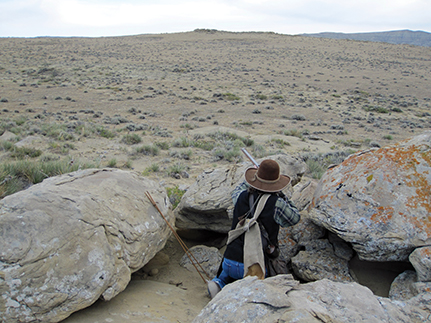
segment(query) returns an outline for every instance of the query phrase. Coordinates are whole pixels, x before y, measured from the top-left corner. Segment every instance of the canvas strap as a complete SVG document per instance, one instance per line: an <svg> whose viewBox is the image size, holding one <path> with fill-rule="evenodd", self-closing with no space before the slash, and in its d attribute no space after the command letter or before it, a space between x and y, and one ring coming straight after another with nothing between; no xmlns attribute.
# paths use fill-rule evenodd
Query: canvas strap
<svg viewBox="0 0 431 323"><path fill-rule="evenodd" d="M271 194L264 194L260 198L252 218L250 219L245 218L237 224L236 228L228 232L228 240L227 244L229 244L241 235L245 233L244 242L244 276L247 276L252 266L258 265L257 271L254 271L254 275L256 275L262 280L265 276L265 264L262 244L261 233L257 220Z"/></svg>

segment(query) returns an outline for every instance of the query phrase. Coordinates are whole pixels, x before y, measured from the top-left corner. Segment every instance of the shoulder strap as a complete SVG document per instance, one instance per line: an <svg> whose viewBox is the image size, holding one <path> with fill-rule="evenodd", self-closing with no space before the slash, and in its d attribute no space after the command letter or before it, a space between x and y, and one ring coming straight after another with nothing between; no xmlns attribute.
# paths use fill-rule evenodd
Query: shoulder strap
<svg viewBox="0 0 431 323"><path fill-rule="evenodd" d="M251 219L245 219L237 224L236 228L228 232L228 239L227 244L231 243L234 240L242 234L246 232L250 229L250 227L257 223L256 222L256 221L263 209L267 201L270 196L270 194L266 194L262 195L259 201L257 206L256 211Z"/></svg>

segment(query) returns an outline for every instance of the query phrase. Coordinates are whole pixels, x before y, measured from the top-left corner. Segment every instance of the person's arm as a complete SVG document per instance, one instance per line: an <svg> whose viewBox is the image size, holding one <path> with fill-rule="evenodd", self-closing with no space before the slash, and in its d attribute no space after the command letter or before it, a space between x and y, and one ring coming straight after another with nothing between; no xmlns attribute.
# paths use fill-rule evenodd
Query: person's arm
<svg viewBox="0 0 431 323"><path fill-rule="evenodd" d="M283 193L279 194L279 196L276 202L275 207L274 219L276 223L280 225L281 227L285 227L292 226L296 224L300 221L300 216L299 212L293 203Z"/></svg>

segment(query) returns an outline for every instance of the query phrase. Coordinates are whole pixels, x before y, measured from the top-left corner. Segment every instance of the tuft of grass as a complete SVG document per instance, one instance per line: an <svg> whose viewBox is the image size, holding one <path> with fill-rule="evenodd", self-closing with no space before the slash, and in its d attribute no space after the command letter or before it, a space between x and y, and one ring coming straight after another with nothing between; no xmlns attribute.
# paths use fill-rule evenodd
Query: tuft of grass
<svg viewBox="0 0 431 323"><path fill-rule="evenodd" d="M183 148L184 148L188 147L193 146L193 141L185 137L181 137L177 139L172 143L172 147Z"/></svg>
<svg viewBox="0 0 431 323"><path fill-rule="evenodd" d="M161 149L163 150L167 150L171 147L170 146L168 142L156 142L155 145Z"/></svg>
<svg viewBox="0 0 431 323"><path fill-rule="evenodd" d="M160 168L159 164L155 163L153 163L142 172L142 175L145 176L149 175L151 173L155 173L159 171L160 169Z"/></svg>
<svg viewBox="0 0 431 323"><path fill-rule="evenodd" d="M93 168L97 168L96 165L88 163L82 163L68 159L63 160L34 161L26 160L22 160L14 162L0 164L0 198L1 198L27 188L33 184L41 183L46 178L63 174L75 171L79 169Z"/></svg>
<svg viewBox="0 0 431 323"><path fill-rule="evenodd" d="M389 110L386 108L379 106L374 106L367 105L363 106L363 109L368 112L373 112L385 114L385 113L389 113Z"/></svg>
<svg viewBox="0 0 431 323"><path fill-rule="evenodd" d="M152 156L156 156L159 154L160 150L160 148L155 145L146 145L136 148L136 152L140 154Z"/></svg>
<svg viewBox="0 0 431 323"><path fill-rule="evenodd" d="M173 187L167 188L167 194L170 201L174 209L177 207L180 202L182 197L186 191L184 190L179 189L178 185Z"/></svg>
<svg viewBox="0 0 431 323"><path fill-rule="evenodd" d="M97 128L96 126L96 133L100 136L109 139L114 138L116 135L116 133L102 126L98 126Z"/></svg>
<svg viewBox="0 0 431 323"><path fill-rule="evenodd" d="M337 165L344 161L345 158L354 152L353 150L349 149L345 151L337 151L324 154L320 153L316 154L309 153L302 156L304 160L308 167L308 171L307 172L312 178L316 179L320 179L326 171L329 166L335 164Z"/></svg>
<svg viewBox="0 0 431 323"><path fill-rule="evenodd" d="M284 131L284 135L289 136L297 137L301 139L303 139L303 135L302 135L301 131L300 131L296 129L292 129Z"/></svg>
<svg viewBox="0 0 431 323"><path fill-rule="evenodd" d="M34 158L38 157L42 155L42 151L38 149L27 147L14 147L10 149L10 157L15 158L19 160L22 160L28 158Z"/></svg>
<svg viewBox="0 0 431 323"><path fill-rule="evenodd" d="M177 163L175 164L170 166L167 170L169 176L175 175L176 174L180 174L185 171L186 171L187 167L183 164L181 163Z"/></svg>
<svg viewBox="0 0 431 323"><path fill-rule="evenodd" d="M389 140L392 140L393 139L392 135L385 135L384 134L383 139Z"/></svg>
<svg viewBox="0 0 431 323"><path fill-rule="evenodd" d="M117 160L114 158L113 158L109 160L108 163L107 167L111 168L115 168L117 164Z"/></svg>
<svg viewBox="0 0 431 323"><path fill-rule="evenodd" d="M237 95L230 93L223 93L222 95L223 99L230 101L235 101L240 100L240 96L239 98Z"/></svg>

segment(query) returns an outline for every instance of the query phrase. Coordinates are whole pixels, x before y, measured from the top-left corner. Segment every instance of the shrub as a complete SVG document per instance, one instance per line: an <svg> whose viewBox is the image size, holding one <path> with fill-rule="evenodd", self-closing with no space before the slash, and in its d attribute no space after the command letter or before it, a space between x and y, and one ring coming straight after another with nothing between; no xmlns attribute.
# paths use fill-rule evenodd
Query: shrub
<svg viewBox="0 0 431 323"><path fill-rule="evenodd" d="M284 131L284 135L288 136L292 136L297 137L301 139L303 138L302 133L296 129L290 129L292 130L288 130Z"/></svg>
<svg viewBox="0 0 431 323"><path fill-rule="evenodd" d="M107 167L113 168L116 167L117 163L117 160L114 158L113 158L109 160L108 163Z"/></svg>
<svg viewBox="0 0 431 323"><path fill-rule="evenodd" d="M123 137L121 141L126 144L129 145L137 144L141 142L142 141L141 137L137 134L128 134L124 136Z"/></svg>
<svg viewBox="0 0 431 323"><path fill-rule="evenodd" d="M316 179L320 179L330 165L335 164L339 164L344 161L345 158L354 152L353 150L349 149L345 151L337 151L329 153L323 154L320 153L316 154L306 154L302 156L304 160L308 167L308 171L307 173Z"/></svg>
<svg viewBox="0 0 431 323"><path fill-rule="evenodd" d="M184 190L179 189L178 185L170 188L167 188L167 194L172 205L174 210L177 207L180 202L182 197L186 191Z"/></svg>
<svg viewBox="0 0 431 323"><path fill-rule="evenodd" d="M189 139L185 137L182 137L177 139L172 143L172 147L189 147L193 145L193 142Z"/></svg>
<svg viewBox="0 0 431 323"><path fill-rule="evenodd" d="M41 154L42 156L42 151L38 149L27 147L14 147L10 149L11 153L10 155L13 159L14 158L21 160L27 158L35 158L40 156Z"/></svg>
<svg viewBox="0 0 431 323"><path fill-rule="evenodd" d="M146 145L136 148L136 152L142 154L147 155L154 156L158 155L160 150L157 146L153 145Z"/></svg>
<svg viewBox="0 0 431 323"><path fill-rule="evenodd" d="M116 133L110 130L105 128L106 127L99 126L97 128L96 126L96 131L99 136L103 137L108 139L113 138L116 136Z"/></svg>
<svg viewBox="0 0 431 323"><path fill-rule="evenodd" d="M186 166L181 163L177 163L169 167L167 171L168 171L168 175L171 176L174 174L180 174L186 170L187 169Z"/></svg>
<svg viewBox="0 0 431 323"><path fill-rule="evenodd" d="M223 99L230 101L233 101L240 100L240 99L237 95L230 93L223 93L222 95Z"/></svg>
<svg viewBox="0 0 431 323"><path fill-rule="evenodd" d="M170 146L168 142L156 142L155 145L161 149L163 150L167 150L171 147Z"/></svg>

